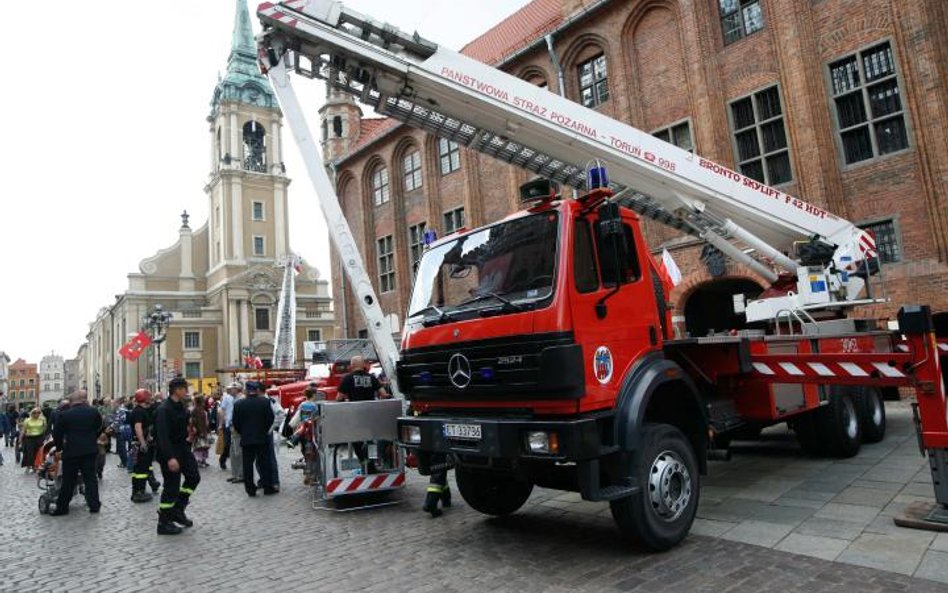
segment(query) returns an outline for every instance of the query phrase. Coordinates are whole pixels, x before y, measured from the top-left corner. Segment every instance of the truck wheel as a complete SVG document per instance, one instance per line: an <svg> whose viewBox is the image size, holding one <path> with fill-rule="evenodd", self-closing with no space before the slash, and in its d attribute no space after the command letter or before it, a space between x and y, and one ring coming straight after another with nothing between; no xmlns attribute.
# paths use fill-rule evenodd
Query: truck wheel
<svg viewBox="0 0 948 593"><path fill-rule="evenodd" d="M860 450L862 439L858 414L855 403L851 395L852 391L847 389L834 392L830 395L829 403L815 412L815 419L818 426L818 431L824 440L827 453L832 456L842 458L854 457Z"/></svg>
<svg viewBox="0 0 948 593"><path fill-rule="evenodd" d="M863 442L876 443L884 440L886 429L886 415L882 393L877 387L867 387L862 389L858 397L857 409Z"/></svg>
<svg viewBox="0 0 948 593"><path fill-rule="evenodd" d="M528 500L533 488L533 484L521 481L510 475L473 470L469 468L459 467L456 470L456 482L461 495L470 507L482 513L494 516L506 516L516 511Z"/></svg>
<svg viewBox="0 0 948 593"><path fill-rule="evenodd" d="M820 433L816 419L816 415L821 410L814 410L798 417L793 421L792 426L797 438L798 442L805 453L811 456L822 456L827 454L826 447L826 442Z"/></svg>
<svg viewBox="0 0 948 593"><path fill-rule="evenodd" d="M642 444L633 473L642 489L634 495L610 502L612 515L620 530L633 541L653 551L662 551L670 549L684 539L689 531L697 511L699 495L699 475L697 461L690 442L678 428L665 424L646 424L643 429Z"/></svg>

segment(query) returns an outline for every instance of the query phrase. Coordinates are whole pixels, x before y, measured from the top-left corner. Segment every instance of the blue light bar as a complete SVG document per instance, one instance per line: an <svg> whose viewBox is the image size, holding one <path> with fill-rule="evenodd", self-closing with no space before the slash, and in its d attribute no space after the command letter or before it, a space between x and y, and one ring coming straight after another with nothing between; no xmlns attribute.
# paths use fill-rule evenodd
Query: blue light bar
<svg viewBox="0 0 948 593"><path fill-rule="evenodd" d="M587 185L589 191L602 188L607 188L609 185L609 181L607 169L603 166L590 167L587 173Z"/></svg>

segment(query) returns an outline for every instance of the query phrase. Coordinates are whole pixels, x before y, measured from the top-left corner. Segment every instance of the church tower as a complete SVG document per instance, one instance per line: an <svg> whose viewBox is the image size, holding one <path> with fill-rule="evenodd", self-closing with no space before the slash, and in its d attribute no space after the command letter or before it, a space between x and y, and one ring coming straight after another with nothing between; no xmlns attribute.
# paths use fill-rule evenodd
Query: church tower
<svg viewBox="0 0 948 593"><path fill-rule="evenodd" d="M273 266L289 254L289 237L287 191L290 181L286 175L282 152L282 115L268 79L258 70L256 47L246 0L236 0L236 15L226 72L215 87L210 113L211 168L206 190L209 202L207 287L210 299L220 307L228 329L221 345L229 360L238 360L249 351L269 356L273 349L280 271Z"/></svg>
<svg viewBox="0 0 948 593"><path fill-rule="evenodd" d="M285 174L282 151L282 116L269 82L258 70L256 46L252 31L246 0L237 0L236 17L226 73L215 88L209 117L211 141L210 177L206 189L209 200L210 275L212 280L223 280L227 277L226 268L232 265L242 266L257 261L278 259L288 253L287 189L289 181Z"/></svg>
<svg viewBox="0 0 948 593"><path fill-rule="evenodd" d="M351 95L331 88L327 84L327 95L325 104L320 108L319 113L321 122L320 133L320 138L324 164L328 165L334 161L348 154L350 147L354 145L360 134L360 130L363 113Z"/></svg>

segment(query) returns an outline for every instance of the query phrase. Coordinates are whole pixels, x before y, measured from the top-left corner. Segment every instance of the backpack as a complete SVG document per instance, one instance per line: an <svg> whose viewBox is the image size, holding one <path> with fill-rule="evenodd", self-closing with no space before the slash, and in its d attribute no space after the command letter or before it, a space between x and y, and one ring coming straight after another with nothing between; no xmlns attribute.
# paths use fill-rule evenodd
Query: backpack
<svg viewBox="0 0 948 593"><path fill-rule="evenodd" d="M128 410L122 407L117 410L113 416L112 421L110 426L114 434L119 435L126 440L131 440L132 436L132 429L128 422Z"/></svg>

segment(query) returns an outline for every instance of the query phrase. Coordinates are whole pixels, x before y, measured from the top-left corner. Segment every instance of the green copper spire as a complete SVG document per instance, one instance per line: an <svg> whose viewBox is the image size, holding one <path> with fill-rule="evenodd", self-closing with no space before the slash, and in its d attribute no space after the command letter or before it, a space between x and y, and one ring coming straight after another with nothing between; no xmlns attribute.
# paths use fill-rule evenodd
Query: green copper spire
<svg viewBox="0 0 948 593"><path fill-rule="evenodd" d="M276 108L277 103L267 78L260 73L257 62L257 49L251 25L250 16L247 5L247 0L236 0L236 11L231 50L228 60L226 73L216 86L211 104L212 114L216 114L221 103L227 101L235 101L263 107Z"/></svg>
<svg viewBox="0 0 948 593"><path fill-rule="evenodd" d="M236 15L233 33L231 54L230 61L234 60L235 54L240 54L255 60L257 54L255 42L250 21L249 11L245 0L237 0Z"/></svg>

